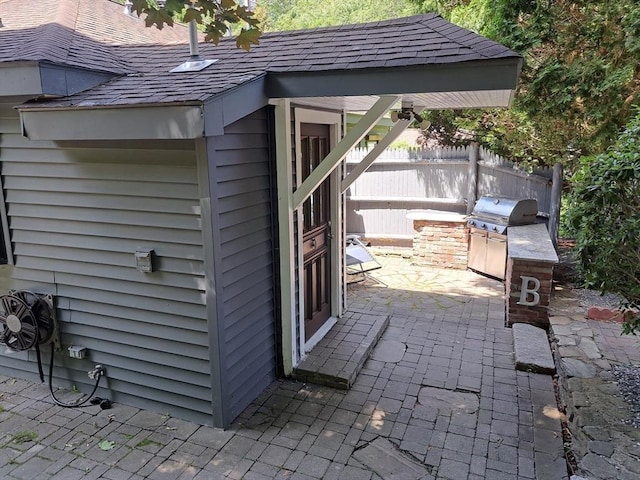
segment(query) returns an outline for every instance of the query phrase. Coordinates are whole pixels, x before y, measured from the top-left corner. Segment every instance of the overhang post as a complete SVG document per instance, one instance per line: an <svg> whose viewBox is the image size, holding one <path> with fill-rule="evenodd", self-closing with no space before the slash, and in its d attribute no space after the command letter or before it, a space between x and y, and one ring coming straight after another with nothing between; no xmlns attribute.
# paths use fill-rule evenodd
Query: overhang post
<svg viewBox="0 0 640 480"><path fill-rule="evenodd" d="M341 193L345 193L348 188L356 181L358 177L368 169L371 165L393 141L395 141L406 128L411 124L412 120L402 120L400 119L391 129L357 165L353 169L341 182ZM425 110L425 107L414 108L414 112L418 114Z"/></svg>
<svg viewBox="0 0 640 480"><path fill-rule="evenodd" d="M382 96L378 100L371 108L329 153L321 163L311 173L293 194L293 209L298 208L316 189L329 175L343 159L348 153L368 132L382 117L400 98L399 96Z"/></svg>
<svg viewBox="0 0 640 480"><path fill-rule="evenodd" d="M295 286L294 262L293 253L295 244L294 239L293 220L294 214L292 184L291 108L289 99L271 101L275 108L276 164L277 200L277 206L279 241L280 286L281 290L280 299L281 318L283 375L287 376L292 373L296 357L295 344L296 333Z"/></svg>

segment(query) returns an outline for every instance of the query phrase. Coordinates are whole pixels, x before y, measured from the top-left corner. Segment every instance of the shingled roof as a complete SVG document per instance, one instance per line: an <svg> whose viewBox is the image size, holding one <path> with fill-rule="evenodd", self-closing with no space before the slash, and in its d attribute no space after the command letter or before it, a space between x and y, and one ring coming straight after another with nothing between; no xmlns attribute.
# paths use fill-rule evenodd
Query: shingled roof
<svg viewBox="0 0 640 480"><path fill-rule="evenodd" d="M521 62L518 54L492 41L454 25L434 14L430 14L364 24L264 34L259 45L248 52L237 48L234 39L223 39L218 46L201 45L201 56L218 61L199 73L170 73L171 69L188 59L189 47L155 43L156 28L144 28L144 35L133 28L131 38L121 37L123 28L110 33L106 17L93 21L100 29L86 28L80 19L88 0L43 0L47 4L60 4L58 12L73 10L69 5L80 5L77 21L71 22L66 17L53 24L47 24L47 28L62 28L71 41L69 48L42 45L38 36L37 19L32 19L33 25L24 30L0 28L0 62L28 58L81 66L122 74L109 82L72 96L47 102L47 106L59 108L202 102L257 78L275 79L288 74L308 74L362 72L447 66L473 62ZM114 6L111 2L92 0L91 7L105 13ZM30 46L26 53L15 47L25 38ZM139 22L118 12L117 23L126 21ZM18 0L0 3L1 12ZM392 92L364 92L370 94Z"/></svg>
<svg viewBox="0 0 640 480"><path fill-rule="evenodd" d="M146 28L143 20L133 15L125 15L123 5L109 0L41 0L35 1L13 0L0 0L0 18L2 22L0 29L0 62L43 61L65 66L78 67L97 71L123 74L133 72L127 65L127 58L117 46L175 44L188 42L188 32L185 26L166 27L161 31L155 28Z"/></svg>

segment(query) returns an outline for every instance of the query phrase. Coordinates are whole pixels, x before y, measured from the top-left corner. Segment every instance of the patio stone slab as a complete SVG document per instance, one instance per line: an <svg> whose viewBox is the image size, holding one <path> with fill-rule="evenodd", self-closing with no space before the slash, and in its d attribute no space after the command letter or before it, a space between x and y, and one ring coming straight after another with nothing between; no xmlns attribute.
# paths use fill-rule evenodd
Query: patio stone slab
<svg viewBox="0 0 640 480"><path fill-rule="evenodd" d="M372 471L384 480L418 480L430 478L430 472L422 465L401 454L392 443L383 438L379 437L364 448L354 452L353 457Z"/></svg>
<svg viewBox="0 0 640 480"><path fill-rule="evenodd" d="M423 387L419 392L418 397L418 401L420 405L438 410L443 413L464 414L473 414L477 412L479 408L479 400L477 395L473 393L461 392L432 387Z"/></svg>
<svg viewBox="0 0 640 480"><path fill-rule="evenodd" d="M555 374L556 370L555 364L552 355L546 331L538 327L523 323L515 323L512 328L514 343L516 367L517 370L548 374Z"/></svg>
<svg viewBox="0 0 640 480"><path fill-rule="evenodd" d="M406 344L392 340L381 341L374 350L371 356L372 359L385 362L394 363L401 361L407 348Z"/></svg>
<svg viewBox="0 0 640 480"><path fill-rule="evenodd" d="M335 388L347 390L353 385L358 374L389 324L390 316L378 315L356 312L349 312L336 323L329 332L306 356L292 374L295 379L308 383L329 386ZM346 339L353 337L353 342L334 342L335 337Z"/></svg>
<svg viewBox="0 0 640 480"><path fill-rule="evenodd" d="M596 370L593 365L574 358L563 358L562 363L567 377L589 378L593 378L596 374Z"/></svg>

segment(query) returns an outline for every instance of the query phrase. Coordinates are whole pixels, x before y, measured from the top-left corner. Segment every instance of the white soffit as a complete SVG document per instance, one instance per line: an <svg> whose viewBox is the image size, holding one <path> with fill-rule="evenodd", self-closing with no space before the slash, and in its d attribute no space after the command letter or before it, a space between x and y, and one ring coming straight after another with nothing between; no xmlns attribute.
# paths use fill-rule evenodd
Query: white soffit
<svg viewBox="0 0 640 480"><path fill-rule="evenodd" d="M412 102L417 106L422 106L429 110L504 107L509 107L514 91L506 89L505 90L468 91L462 92L441 92L406 94L402 94L402 100ZM377 96L351 96L347 97L305 97L293 99L292 103L303 106L339 110L345 110L351 112L363 112L368 111L378 98Z"/></svg>

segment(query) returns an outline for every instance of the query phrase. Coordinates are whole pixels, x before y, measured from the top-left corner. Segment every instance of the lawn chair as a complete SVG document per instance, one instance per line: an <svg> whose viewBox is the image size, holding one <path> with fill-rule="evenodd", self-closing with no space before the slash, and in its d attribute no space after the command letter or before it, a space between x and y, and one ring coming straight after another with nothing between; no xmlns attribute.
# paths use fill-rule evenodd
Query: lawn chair
<svg viewBox="0 0 640 480"><path fill-rule="evenodd" d="M348 280L347 283L357 283L366 280L368 272L382 268L382 266L375 258L368 249L366 245L361 241L359 235L346 235L346 254L347 276L353 276L354 280Z"/></svg>

